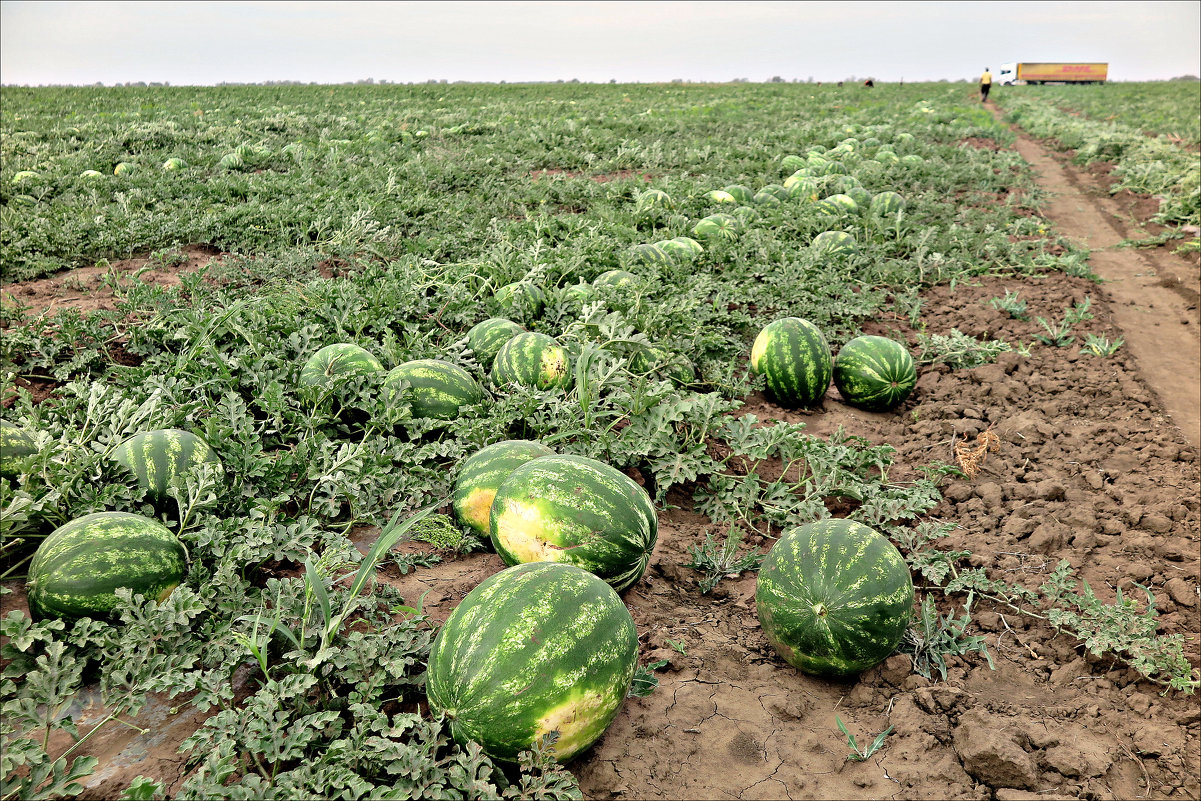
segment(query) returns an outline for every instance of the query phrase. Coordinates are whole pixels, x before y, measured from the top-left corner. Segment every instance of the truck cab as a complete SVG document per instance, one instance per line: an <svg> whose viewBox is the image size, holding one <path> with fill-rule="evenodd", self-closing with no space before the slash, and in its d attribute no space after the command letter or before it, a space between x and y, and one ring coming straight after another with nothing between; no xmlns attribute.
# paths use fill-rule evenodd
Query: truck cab
<svg viewBox="0 0 1201 801"><path fill-rule="evenodd" d="M1013 86L1017 81L1017 63L1009 63L1000 65L997 77L997 81L1000 85L1007 86Z"/></svg>

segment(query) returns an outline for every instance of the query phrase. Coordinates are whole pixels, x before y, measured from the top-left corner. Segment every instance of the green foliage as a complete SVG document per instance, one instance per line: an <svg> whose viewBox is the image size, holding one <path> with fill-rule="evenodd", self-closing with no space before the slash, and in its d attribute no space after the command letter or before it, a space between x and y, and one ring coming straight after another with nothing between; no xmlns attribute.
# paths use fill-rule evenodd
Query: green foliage
<svg viewBox="0 0 1201 801"><path fill-rule="evenodd" d="M1020 320L1024 320L1028 319L1027 310L1027 302L1020 299L1020 294L1011 290L1007 290L1003 298L992 298L989 302L992 307L1005 312L1013 319Z"/></svg>
<svg viewBox="0 0 1201 801"><path fill-rule="evenodd" d="M914 671L930 680L935 669L942 680L946 680L946 656L958 656L973 652L983 655L991 668L995 668L983 636L966 634L971 621L970 614L973 597L970 591L963 607L963 614L957 618L952 614L944 616L939 613L931 595L925 595L914 615L914 620L907 632L901 650L912 654Z"/></svg>
<svg viewBox="0 0 1201 801"><path fill-rule="evenodd" d="M894 730L891 725L877 735L867 747L861 749L854 736L847 728L839 716L836 716L836 722L839 729L845 736L851 751L846 757L846 761L866 761L883 747L886 737Z"/></svg>
<svg viewBox="0 0 1201 801"><path fill-rule="evenodd" d="M1009 344L1000 340L980 341L953 328L948 335L918 333L919 351L916 361L920 364L944 363L953 369L967 369L994 362L1000 353L1013 350Z"/></svg>
<svg viewBox="0 0 1201 801"><path fill-rule="evenodd" d="M1106 337L1094 334L1087 334L1084 344L1081 347L1082 352L1101 357L1106 357L1114 355L1124 344L1124 338L1119 337L1115 340L1111 341Z"/></svg>
<svg viewBox="0 0 1201 801"><path fill-rule="evenodd" d="M692 560L684 566L700 571L704 575L697 581L703 595L707 594L724 578L733 578L745 571L756 571L762 561L763 555L754 550L739 554L739 545L742 539L742 530L737 526L731 526L724 540L720 545L713 539L712 532L706 532L705 541L698 545L689 545L686 549Z"/></svg>

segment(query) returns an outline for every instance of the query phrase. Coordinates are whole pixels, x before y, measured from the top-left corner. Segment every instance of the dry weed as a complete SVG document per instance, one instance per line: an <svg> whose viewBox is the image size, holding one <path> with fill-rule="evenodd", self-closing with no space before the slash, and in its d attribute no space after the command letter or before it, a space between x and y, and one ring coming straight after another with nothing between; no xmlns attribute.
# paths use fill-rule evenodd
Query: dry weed
<svg viewBox="0 0 1201 801"><path fill-rule="evenodd" d="M988 452L999 452L1000 440L991 427L977 434L975 446L965 441L955 442L954 449L955 457L962 471L968 479L974 479L979 472Z"/></svg>

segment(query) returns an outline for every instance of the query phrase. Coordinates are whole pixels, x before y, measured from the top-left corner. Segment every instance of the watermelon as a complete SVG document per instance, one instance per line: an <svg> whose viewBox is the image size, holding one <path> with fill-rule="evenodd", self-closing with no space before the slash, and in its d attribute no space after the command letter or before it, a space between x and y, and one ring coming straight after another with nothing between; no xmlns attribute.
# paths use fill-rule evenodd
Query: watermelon
<svg viewBox="0 0 1201 801"><path fill-rule="evenodd" d="M741 224L744 227L748 226L760 217L760 212L755 208L748 206L739 206L733 210L732 214ZM764 205L778 205L778 201L772 200L767 200Z"/></svg>
<svg viewBox="0 0 1201 801"><path fill-rule="evenodd" d="M32 182L40 177L36 171L22 170L14 174L10 181L11 184L16 185L28 182Z"/></svg>
<svg viewBox="0 0 1201 801"><path fill-rule="evenodd" d="M592 286L596 289L620 289L625 290L634 288L639 283L639 279L634 274L627 271L614 269L605 272L593 279ZM661 247L653 246L657 248L662 254L668 264L673 260Z"/></svg>
<svg viewBox="0 0 1201 801"><path fill-rule="evenodd" d="M829 177L829 181L826 189L832 193L849 194L850 190L861 186L859 180L851 175L834 175Z"/></svg>
<svg viewBox="0 0 1201 801"><path fill-rule="evenodd" d="M857 250L854 237L844 231L826 231L817 235L812 242L810 248L817 254L823 256L847 256L855 254Z"/></svg>
<svg viewBox="0 0 1201 801"><path fill-rule="evenodd" d="M902 196L895 192L889 191L878 193L870 201L869 209L872 214L878 216L886 216L891 217L904 210L906 204Z"/></svg>
<svg viewBox="0 0 1201 801"><path fill-rule="evenodd" d="M587 302L592 298L593 292L592 284L582 281L579 283L565 287L560 292L560 297L562 302L574 302L582 304Z"/></svg>
<svg viewBox="0 0 1201 801"><path fill-rule="evenodd" d="M822 172L823 175L833 175L848 174L849 170L844 164L838 161L828 161L823 165Z"/></svg>
<svg viewBox="0 0 1201 801"><path fill-rule="evenodd" d="M419 359L403 363L392 369L384 378L383 387L390 403L402 399L409 402L414 417L447 420L457 419L462 408L480 403L484 396L483 390L471 375L461 367L442 360L432 359ZM398 398L398 384L402 381L408 382L409 388Z"/></svg>
<svg viewBox="0 0 1201 801"><path fill-rule="evenodd" d="M777 206L781 205L781 200L772 193L765 191L760 191L754 195L753 199L754 203L763 206Z"/></svg>
<svg viewBox="0 0 1201 801"><path fill-rule="evenodd" d="M121 162L116 165L114 169L114 175L119 175L132 173L136 169L134 164L127 162Z"/></svg>
<svg viewBox="0 0 1201 801"><path fill-rule="evenodd" d="M845 207L828 198L827 198L816 202L813 206L814 211L822 217L839 218L845 215L846 211Z"/></svg>
<svg viewBox="0 0 1201 801"><path fill-rule="evenodd" d="M636 261L651 265L671 265L674 261L669 250L664 249L660 243L646 243L635 246L630 252ZM621 273L626 271L609 271Z"/></svg>
<svg viewBox="0 0 1201 801"><path fill-rule="evenodd" d="M317 390L329 390L340 380L355 376L362 376L384 370L382 363L366 349L352 343L335 343L321 348L308 359L302 368L299 379L300 386Z"/></svg>
<svg viewBox="0 0 1201 801"><path fill-rule="evenodd" d="M552 338L544 334L532 332L523 332L509 339L501 348L494 361L491 373L492 382L499 387L515 384L540 389L569 388L573 382L569 353Z"/></svg>
<svg viewBox="0 0 1201 801"><path fill-rule="evenodd" d="M904 345L889 338L877 336L860 336L846 343L833 361L833 380L839 392L848 403L868 411L888 411L903 403L916 385L917 373L912 357Z"/></svg>
<svg viewBox="0 0 1201 801"><path fill-rule="evenodd" d="M481 449L464 461L455 484L452 499L452 505L457 519L480 535L489 537L490 509L498 487L516 468L534 459L552 455L554 451L538 442L526 440L510 440L498 442Z"/></svg>
<svg viewBox="0 0 1201 801"><path fill-rule="evenodd" d="M110 458L133 475L139 487L150 495L154 501L160 503L168 500L172 480L206 462L221 465L217 455L203 439L187 431L175 429L163 429L138 433L121 442L110 454Z"/></svg>
<svg viewBox="0 0 1201 801"><path fill-rule="evenodd" d="M637 631L628 610L614 591L594 575L571 565L541 562L510 567L484 580L459 603L433 641L428 660L426 686L431 713L445 716L456 742L477 742L491 758L511 762L551 730L560 733L554 748L555 759L564 763L593 744L614 720L631 686L638 655Z"/></svg>
<svg viewBox="0 0 1201 801"><path fill-rule="evenodd" d="M800 178L788 187L790 198L797 199L807 202L817 202L821 189L817 181L810 178ZM790 183L786 179L785 184Z"/></svg>
<svg viewBox="0 0 1201 801"><path fill-rule="evenodd" d="M595 573L620 592L635 583L643 574L657 538L657 519L649 494L634 481L611 466L583 456L554 455L532 460L514 470L498 488L490 513L490 535L497 552L508 565L540 561L567 562Z"/></svg>
<svg viewBox="0 0 1201 801"><path fill-rule="evenodd" d="M855 203L859 212L864 212L868 209L872 196L868 190L861 186L855 185L844 191L844 194L852 199Z"/></svg>
<svg viewBox="0 0 1201 801"><path fill-rule="evenodd" d="M243 157L239 153L233 152L224 155L218 162L218 168L225 170L231 170L240 169L246 165Z"/></svg>
<svg viewBox="0 0 1201 801"><path fill-rule="evenodd" d="M896 135L895 140L899 143L908 143L914 140L914 135L908 132L902 132Z"/></svg>
<svg viewBox="0 0 1201 801"><path fill-rule="evenodd" d="M545 304L545 294L540 287L527 281L521 281L508 284L501 287L495 292L492 300L493 306L501 316L512 316L521 318L536 317L541 313Z"/></svg>
<svg viewBox="0 0 1201 801"><path fill-rule="evenodd" d="M168 158L162 165L162 169L170 171L182 169L186 167L186 163L182 158Z"/></svg>
<svg viewBox="0 0 1201 801"><path fill-rule="evenodd" d="M672 209L676 206L670 196L665 191L654 189L648 189L640 194L637 199L637 207L641 209L654 208Z"/></svg>
<svg viewBox="0 0 1201 801"><path fill-rule="evenodd" d="M737 218L724 214L714 214L700 220L693 229L692 233L702 239L724 239L732 241L737 238L741 226Z"/></svg>
<svg viewBox="0 0 1201 801"><path fill-rule="evenodd" d="M924 161L920 155L913 154L902 156L900 160L901 163L911 167L915 167L923 165Z"/></svg>
<svg viewBox="0 0 1201 801"><path fill-rule="evenodd" d="M890 655L902 639L913 615L914 590L909 570L900 552L882 535L865 525L845 519L830 519L804 525L786 532L773 546L764 559L757 579L756 604L761 627L769 642L786 661L803 672L826 676L849 676L876 665Z"/></svg>
<svg viewBox="0 0 1201 801"><path fill-rule="evenodd" d="M793 173L798 170L808 165L807 159L796 155L785 155L781 161L781 168L783 172Z"/></svg>
<svg viewBox="0 0 1201 801"><path fill-rule="evenodd" d="M796 317L786 317L768 324L759 334L753 344L750 362L751 370L756 374L765 376L768 393L786 407L809 407L820 401L830 384L832 372L832 359L829 347L821 331L810 322Z"/></svg>
<svg viewBox="0 0 1201 801"><path fill-rule="evenodd" d="M509 339L525 330L522 326L506 318L490 318L473 326L467 333L467 344L477 362L485 372L489 371L501 346Z"/></svg>
<svg viewBox="0 0 1201 801"><path fill-rule="evenodd" d="M898 163L900 160L896 153L891 150L885 149L881 149L874 155L874 160L882 164L888 165Z"/></svg>
<svg viewBox="0 0 1201 801"><path fill-rule="evenodd" d="M741 185L731 185L726 187L722 190L733 197L736 202L743 204L752 202L754 194L748 187Z"/></svg>
<svg viewBox="0 0 1201 801"><path fill-rule="evenodd" d="M111 613L117 602L115 590L127 588L150 599L163 601L186 575L187 552L179 539L160 522L140 515L121 512L98 512L76 519L54 530L40 544L30 565L27 583L29 608L34 619L58 618L103 617Z"/></svg>
<svg viewBox="0 0 1201 801"><path fill-rule="evenodd" d="M20 473L25 470L32 456L38 452L33 436L26 430L6 420L0 420L0 476L15 480Z"/></svg>
<svg viewBox="0 0 1201 801"><path fill-rule="evenodd" d="M737 199L731 194L723 190L713 190L705 194L705 198L714 201L722 203L738 203Z"/></svg>
<svg viewBox="0 0 1201 801"><path fill-rule="evenodd" d="M98 171L93 169L83 171L80 175L81 178L87 178L89 179L94 178L103 177L102 173Z"/></svg>
<svg viewBox="0 0 1201 801"><path fill-rule="evenodd" d="M690 362L684 357L678 354L670 354L658 347L652 346L638 349L630 357L630 371L636 374L643 375L660 372L676 384L683 385L692 383L695 379L695 372Z"/></svg>
<svg viewBox="0 0 1201 801"><path fill-rule="evenodd" d="M704 253L704 247L691 238L682 236L658 243L660 247L667 251L675 260L683 262L691 262Z"/></svg>
<svg viewBox="0 0 1201 801"><path fill-rule="evenodd" d="M843 213L850 214L858 213L859 207L853 198L846 194L842 193L836 193L824 199L824 200L837 205L841 208Z"/></svg>

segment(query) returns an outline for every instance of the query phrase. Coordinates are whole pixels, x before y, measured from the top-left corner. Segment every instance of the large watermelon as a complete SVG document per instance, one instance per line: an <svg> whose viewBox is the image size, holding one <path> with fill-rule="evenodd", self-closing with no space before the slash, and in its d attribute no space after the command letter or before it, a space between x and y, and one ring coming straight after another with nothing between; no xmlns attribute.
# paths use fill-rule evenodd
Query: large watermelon
<svg viewBox="0 0 1201 801"><path fill-rule="evenodd" d="M490 512L490 534L494 547L508 565L540 561L569 562L597 574L621 592L642 577L657 538L657 519L649 494L629 477L610 466L584 456L556 455L535 459L515 469L498 488Z"/></svg>
<svg viewBox="0 0 1201 801"><path fill-rule="evenodd" d="M159 522L143 516L121 512L99 512L76 519L58 528L45 538L39 546L30 565L27 584L30 612L35 619L56 618L102 617L108 615L117 604L116 589L127 588L150 599L163 600L185 577L187 556L184 546L172 532Z"/></svg>
<svg viewBox="0 0 1201 801"><path fill-rule="evenodd" d="M455 484L452 499L453 508L458 521L484 536L489 536L490 511L497 488L516 468L534 459L552 455L554 451L538 442L526 440L511 440L498 442L481 449L464 461Z"/></svg>
<svg viewBox="0 0 1201 801"><path fill-rule="evenodd" d="M864 335L851 340L842 347L833 362L833 380L839 392L848 403L868 411L887 411L901 404L916 386L917 374L913 359L906 347L897 341L885 337Z"/></svg>
<svg viewBox="0 0 1201 801"><path fill-rule="evenodd" d="M157 503L167 500L171 482L174 478L194 469L200 464L206 462L220 464L217 455L203 439L187 431L175 429L163 429L138 433L121 442L111 453L112 460L133 474L139 487L148 493Z"/></svg>
<svg viewBox="0 0 1201 801"><path fill-rule="evenodd" d="M544 334L533 332L523 332L513 337L503 344L494 361L491 373L491 381L499 387L515 384L540 389L569 388L573 382L570 357L567 351L552 338Z"/></svg>
<svg viewBox="0 0 1201 801"><path fill-rule="evenodd" d="M853 236L843 231L825 231L816 236L810 246L812 251L821 256L849 256L855 254L857 250L855 241Z"/></svg>
<svg viewBox="0 0 1201 801"><path fill-rule="evenodd" d="M642 209L654 208L673 209L675 204L671 197L665 191L654 189L648 189L639 195L637 199L637 208Z"/></svg>
<svg viewBox="0 0 1201 801"><path fill-rule="evenodd" d="M767 639L786 661L806 673L839 676L854 674L875 665L890 655L900 642L913 615L914 591L908 567L896 547L875 530L850 520L832 519L804 525L784 533L764 559L757 579L756 604L760 622Z"/></svg>
<svg viewBox="0 0 1201 801"><path fill-rule="evenodd" d="M830 384L832 372L832 359L830 349L821 331L810 322L796 317L788 317L769 323L759 334L753 344L750 362L751 370L756 374L765 376L768 393L784 406L795 407L808 407L820 401Z"/></svg>
<svg viewBox="0 0 1201 801"><path fill-rule="evenodd" d="M314 390L330 390L338 380L354 376L365 375L383 370L383 365L376 357L364 348L352 343L335 343L321 348L308 359L302 368L298 383L303 387Z"/></svg>
<svg viewBox="0 0 1201 801"><path fill-rule="evenodd" d="M725 187L723 191L730 195L739 203L744 204L752 202L755 193L746 186L736 184Z"/></svg>
<svg viewBox="0 0 1201 801"><path fill-rule="evenodd" d="M490 318L475 325L467 333L467 344L477 362L485 372L490 370L496 355L504 343L517 334L525 330L522 326L506 318Z"/></svg>
<svg viewBox="0 0 1201 801"><path fill-rule="evenodd" d="M697 223L692 230L693 234L703 239L720 239L733 240L738 237L741 225L737 219L729 215L723 214L715 214L704 218Z"/></svg>
<svg viewBox="0 0 1201 801"><path fill-rule="evenodd" d="M408 381L409 387L402 397L409 402L414 417L450 420L457 418L463 407L475 405L483 400L483 390L471 375L461 367L442 360L432 359L420 359L402 363L389 372L382 383L388 399L393 400L400 381Z"/></svg>
<svg viewBox="0 0 1201 801"><path fill-rule="evenodd" d="M870 202L870 211L873 215L893 217L898 213L903 211L905 207L905 200L898 193L890 191L886 191L873 196Z"/></svg>
<svg viewBox="0 0 1201 801"><path fill-rule="evenodd" d="M630 687L637 663L637 630L627 609L613 590L595 576L574 566L541 562L510 567L484 580L459 603L435 638L429 656L425 685L432 713L446 716L453 737L460 743L477 742L490 757L511 762L551 730L560 733L554 748L557 761L565 762L594 743L615 718Z"/></svg>
<svg viewBox="0 0 1201 801"><path fill-rule="evenodd" d="M31 456L37 452L33 437L29 432L6 420L0 420L0 476L15 479L25 468Z"/></svg>
<svg viewBox="0 0 1201 801"><path fill-rule="evenodd" d="M634 259L640 262L651 265L669 265L675 262L668 250L664 249L660 243L643 243L632 248L631 254ZM615 270L609 272L627 272L625 271Z"/></svg>

